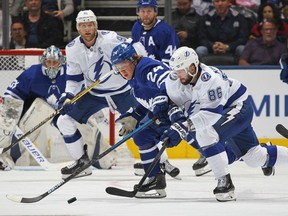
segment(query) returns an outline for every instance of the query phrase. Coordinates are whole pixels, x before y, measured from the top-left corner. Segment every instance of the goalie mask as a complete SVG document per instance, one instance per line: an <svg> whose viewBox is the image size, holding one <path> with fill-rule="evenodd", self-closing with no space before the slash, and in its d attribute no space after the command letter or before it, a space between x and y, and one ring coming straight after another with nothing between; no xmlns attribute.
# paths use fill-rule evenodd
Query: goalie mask
<svg viewBox="0 0 288 216"><path fill-rule="evenodd" d="M42 53L44 54L40 57L40 61L43 66L45 74L46 75L51 79L55 79L57 75L61 68L62 64L66 63L65 62L65 58L61 52L60 49L53 45L49 47Z"/></svg>
<svg viewBox="0 0 288 216"><path fill-rule="evenodd" d="M124 69L126 64L125 63L129 64L130 63L124 60L127 60L131 62L134 62L134 58L133 57L136 53L136 51L132 44L127 42L123 42L117 46L112 50L111 59L112 64L115 74L119 74L121 70L123 70Z"/></svg>
<svg viewBox="0 0 288 216"><path fill-rule="evenodd" d="M187 47L183 46L185 47L181 47L175 51L169 61L170 68L174 71L176 72L182 70L184 70L187 74L193 78L198 72L199 61L197 53L191 48ZM194 74L193 75L189 69L189 68L191 64L195 64L194 65L196 69L196 73Z"/></svg>

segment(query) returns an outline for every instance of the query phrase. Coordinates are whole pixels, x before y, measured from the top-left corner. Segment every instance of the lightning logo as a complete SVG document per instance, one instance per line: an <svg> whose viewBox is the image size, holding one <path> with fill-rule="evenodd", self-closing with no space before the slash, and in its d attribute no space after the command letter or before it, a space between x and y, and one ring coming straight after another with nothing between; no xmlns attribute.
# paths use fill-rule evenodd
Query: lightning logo
<svg viewBox="0 0 288 216"><path fill-rule="evenodd" d="M230 111L226 113L226 120L220 125L222 126L227 123L233 120L234 118L235 120L235 115L239 113L239 110L235 109L234 109L230 110Z"/></svg>
<svg viewBox="0 0 288 216"><path fill-rule="evenodd" d="M93 80L90 81L94 82L95 80L99 80L103 73L103 71L107 70L107 66L105 68L105 64L108 65L109 72L111 69L112 71L112 66L110 62L103 60L104 56L102 56L95 64L93 71ZM108 77L104 80L100 83L105 83L110 77L111 76ZM91 75L91 72L90 73Z"/></svg>

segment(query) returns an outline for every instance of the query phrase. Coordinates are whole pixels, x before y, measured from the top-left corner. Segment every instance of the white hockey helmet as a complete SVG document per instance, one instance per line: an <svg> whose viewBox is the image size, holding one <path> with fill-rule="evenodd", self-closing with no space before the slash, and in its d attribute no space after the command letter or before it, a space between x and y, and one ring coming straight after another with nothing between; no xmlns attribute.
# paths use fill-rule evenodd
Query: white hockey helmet
<svg viewBox="0 0 288 216"><path fill-rule="evenodd" d="M80 23L90 22L94 22L96 27L97 27L97 18L95 14L94 14L92 10L83 10L79 12L76 18L76 27L78 31L78 27Z"/></svg>
<svg viewBox="0 0 288 216"><path fill-rule="evenodd" d="M40 58L40 61L44 68L45 75L46 75L51 79L55 79L57 75L61 68L62 64L66 63L65 62L65 58L63 54L62 55L61 50L53 45L52 45L45 50ZM55 60L59 62L59 64L48 67L46 64L46 60L50 60L55 61Z"/></svg>
<svg viewBox="0 0 288 216"><path fill-rule="evenodd" d="M170 67L173 71L184 70L191 76L193 77L194 76L190 73L189 72L189 68L191 64L194 64L196 68L196 73L198 72L199 60L197 53L191 48L184 46L179 48L173 53L173 54L170 59L169 62Z"/></svg>

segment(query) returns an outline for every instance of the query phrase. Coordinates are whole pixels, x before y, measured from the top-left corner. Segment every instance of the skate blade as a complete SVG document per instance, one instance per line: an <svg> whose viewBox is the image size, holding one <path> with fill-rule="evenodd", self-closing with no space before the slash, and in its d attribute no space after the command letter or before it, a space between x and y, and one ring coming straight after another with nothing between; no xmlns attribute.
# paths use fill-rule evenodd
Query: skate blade
<svg viewBox="0 0 288 216"><path fill-rule="evenodd" d="M136 198L143 199L154 199L165 198L167 195L164 189L159 189L155 190L156 189L145 192L138 191L135 196Z"/></svg>
<svg viewBox="0 0 288 216"><path fill-rule="evenodd" d="M232 201L236 201L236 197L234 191L231 191L227 193L221 193L215 194L216 198L217 201L222 202Z"/></svg>
<svg viewBox="0 0 288 216"><path fill-rule="evenodd" d="M134 174L137 176L144 176L145 172L144 169L134 169Z"/></svg>
<svg viewBox="0 0 288 216"><path fill-rule="evenodd" d="M201 176L206 174L212 171L213 170L209 167L203 167L203 168L195 170L193 171L195 171L195 175L197 176Z"/></svg>
<svg viewBox="0 0 288 216"><path fill-rule="evenodd" d="M171 176L171 178L178 180L182 180L181 176L179 175L178 175L174 177Z"/></svg>

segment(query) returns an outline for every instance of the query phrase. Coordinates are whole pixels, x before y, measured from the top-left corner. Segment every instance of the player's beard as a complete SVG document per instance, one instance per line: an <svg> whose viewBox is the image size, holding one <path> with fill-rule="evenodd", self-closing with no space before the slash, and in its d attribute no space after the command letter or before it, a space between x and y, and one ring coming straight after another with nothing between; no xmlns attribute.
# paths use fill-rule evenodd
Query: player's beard
<svg viewBox="0 0 288 216"><path fill-rule="evenodd" d="M194 77L192 77L188 75L188 76L184 78L180 78L180 82L184 85L186 85L190 84L193 78Z"/></svg>
<svg viewBox="0 0 288 216"><path fill-rule="evenodd" d="M96 32L93 34L81 35L81 37L82 37L84 41L88 43L93 41L94 39L95 41L96 36Z"/></svg>

